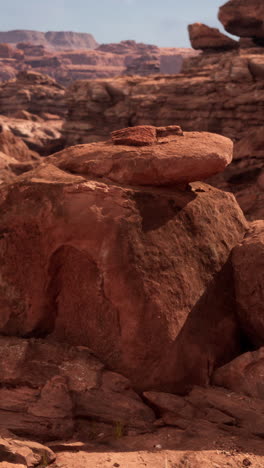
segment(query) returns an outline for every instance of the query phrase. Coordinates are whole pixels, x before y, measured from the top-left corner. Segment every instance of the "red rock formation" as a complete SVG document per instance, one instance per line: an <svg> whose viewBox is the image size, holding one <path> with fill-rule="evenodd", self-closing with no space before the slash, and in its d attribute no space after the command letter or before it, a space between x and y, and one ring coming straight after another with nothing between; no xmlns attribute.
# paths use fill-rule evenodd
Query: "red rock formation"
<svg viewBox="0 0 264 468"><path fill-rule="evenodd" d="M55 118L57 116L53 116L45 120L37 116L29 119L27 114L21 111L21 113L16 113L21 118L0 116L0 126L18 137L27 146L27 153L29 149L38 153L44 156L50 155L55 151L61 150L64 145L64 141L61 132L62 121ZM13 145L11 145L11 149L15 154L17 150L15 140Z"/></svg>
<svg viewBox="0 0 264 468"><path fill-rule="evenodd" d="M65 116L66 110L64 95L64 88L49 77L32 71L28 72L24 71L19 73L16 78L16 80L13 80L0 84L0 114L9 115L19 111L26 110L33 114L40 115L43 113L50 113L61 116Z"/></svg>
<svg viewBox="0 0 264 468"><path fill-rule="evenodd" d="M79 417L100 421L115 425L117 421L124 426L132 428L147 429L155 419L152 410L146 406L131 388L128 380L121 376L107 370L101 362L86 347L75 347L38 340L25 340L16 338L0 337L1 375L0 404L0 429L5 428L19 435L30 436L44 440L71 437L74 430L74 424Z"/></svg>
<svg viewBox="0 0 264 468"><path fill-rule="evenodd" d="M264 283L264 221L256 221L252 224L250 229L242 243L235 247L232 255L232 259L234 267L234 272L236 291L236 298L238 306L238 314L245 333L254 346L263 346L264 342L264 291L263 287Z"/></svg>
<svg viewBox="0 0 264 468"><path fill-rule="evenodd" d="M27 146L23 141L23 140L13 134L13 133L6 129L3 124L0 133L0 151L5 154L12 157L18 161L22 162L34 160L36 156Z"/></svg>
<svg viewBox="0 0 264 468"><path fill-rule="evenodd" d="M53 48L57 50L64 49L86 48L90 49L96 48L98 44L97 43L91 34L85 33L77 33L69 31L51 31L44 33L39 31L25 30L11 30L13 31L0 32L0 42L4 42L9 43L16 45L18 43L24 42L36 44L43 45L48 48Z"/></svg>
<svg viewBox="0 0 264 468"><path fill-rule="evenodd" d="M228 32L237 36L259 38L264 38L264 4L262 0L230 0L220 7L218 17Z"/></svg>
<svg viewBox="0 0 264 468"><path fill-rule="evenodd" d="M103 144L72 148L51 157L34 171L20 176L15 184L2 190L1 225L5 234L3 241L10 254L1 258L1 273L4 283L1 299L1 332L5 334L40 336L51 335L54 340L65 340L73 344L89 346L111 368L129 377L137 388L169 388L181 391L193 383L206 383L214 367L228 361L240 352L239 330L235 320L231 271L227 261L231 250L243 236L246 224L241 212L233 197L201 183L194 183L190 190L182 191L174 185L170 188L137 187L127 186L126 163L137 161L134 157L134 147L105 144L104 151L109 153L109 164L117 159L117 154L127 153L118 180L123 185L116 185L109 181L112 176L106 173L106 164L97 165L98 153ZM152 146L136 147L137 154L160 155L167 144L173 149L176 168L178 150L181 155L186 140L186 161L190 150L188 136L175 136L175 143L159 143ZM192 142L193 151L201 162L205 157L208 168L214 161L216 150L214 138L223 143L223 157L226 151L225 140L213 135L207 139L208 159L204 153L205 145L200 146L199 134ZM188 168L188 178L194 170L195 159ZM138 173L142 178L147 166L141 166ZM161 129L161 140L166 134L170 129ZM158 183L153 178L148 180L146 174L146 183ZM38 252L33 260L31 252ZM209 146L213 152L209 158Z"/></svg>
<svg viewBox="0 0 264 468"><path fill-rule="evenodd" d="M49 75L64 85L68 85L71 82L77 79L107 78L113 76L119 76L124 74L131 75L131 74L146 75L156 73L178 73L181 69L184 56L195 55L195 53L192 49L174 48L160 48L150 45L138 43L134 41L126 41L116 44L109 44L103 45L95 50L85 48L80 49L81 43L75 42L77 48L68 47L65 51L66 45L56 50L49 43L44 41L40 42L34 42L33 37L33 42L19 42L16 49L12 48L9 44L5 44L3 55L10 57L2 60L2 69L0 72L0 80L6 80L14 77L16 71L33 69L37 72Z"/></svg>
<svg viewBox="0 0 264 468"><path fill-rule="evenodd" d="M239 47L239 43L238 42L223 34L216 28L211 28L204 24L199 23L195 23L188 26L188 28L191 44L194 49L209 50L218 50L222 51L231 49L235 49Z"/></svg>
<svg viewBox="0 0 264 468"><path fill-rule="evenodd" d="M16 49L9 45L10 44L1 43L0 46L0 57L3 58L9 58L22 59L24 55L23 52Z"/></svg>
<svg viewBox="0 0 264 468"><path fill-rule="evenodd" d="M149 185L153 186L179 184L185 184L189 182L205 179L212 175L222 171L232 161L233 145L229 139L216 135L205 133L187 132L183 134L180 128L176 126L156 128L149 126L140 126L117 131L112 133L112 142L93 144L69 148L54 156L59 162L59 167L72 173L80 173L95 177L105 177L115 182L133 185Z"/></svg>
<svg viewBox="0 0 264 468"><path fill-rule="evenodd" d="M216 370L213 376L213 383L222 387L228 388L234 392L243 393L251 397L264 399L264 391L262 378L264 370L264 348L260 347L257 351L244 353L226 365Z"/></svg>

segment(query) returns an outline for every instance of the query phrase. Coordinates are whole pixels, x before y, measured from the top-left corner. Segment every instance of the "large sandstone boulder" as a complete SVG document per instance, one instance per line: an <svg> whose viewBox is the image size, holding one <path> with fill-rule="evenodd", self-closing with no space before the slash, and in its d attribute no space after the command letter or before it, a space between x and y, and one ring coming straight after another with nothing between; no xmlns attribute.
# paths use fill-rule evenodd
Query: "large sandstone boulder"
<svg viewBox="0 0 264 468"><path fill-rule="evenodd" d="M216 28L212 28L204 24L200 23L195 23L188 26L189 35L191 44L194 49L209 50L228 50L238 48L239 45L238 42L223 34Z"/></svg>
<svg viewBox="0 0 264 468"><path fill-rule="evenodd" d="M157 128L152 126L140 126L121 130L112 133L112 140L104 143L85 145L69 148L55 155L54 158L58 160L59 167L70 172L84 174L95 177L105 177L116 182L137 185L150 185L154 186L187 183L193 181L205 179L223 170L232 161L233 147L232 142L224 137L207 133L189 132L183 134L180 128L176 126L162 127Z"/></svg>
<svg viewBox="0 0 264 468"><path fill-rule="evenodd" d="M19 177L16 183L2 190L1 215L1 259L0 332L8 335L31 336L47 336L73 344L89 346L110 368L127 376L138 389L163 388L183 391L193 382L206 383L214 368L229 361L240 352L240 335L236 322L232 273L228 258L231 250L243 237L247 224L233 196L201 183L193 183L185 192L176 186L155 188L151 187L128 186L126 176L123 185L113 183L106 178L86 176L84 168L90 165L90 153L77 157L82 147L76 147L53 157L33 171ZM118 150L134 154L135 147L111 145ZM176 136L175 148L184 144L184 136ZM155 149L155 145L140 148L143 156L147 150ZM173 147L173 143L164 143L160 148ZM96 154L101 145L92 145ZM214 155L218 146L213 143Z"/></svg>
<svg viewBox="0 0 264 468"><path fill-rule="evenodd" d="M264 221L256 221L251 224L251 227L242 243L236 246L233 251L232 258L234 273L236 292L236 299L238 307L238 315L245 333L254 345L259 346L263 346L264 342L264 252Z"/></svg>
<svg viewBox="0 0 264 468"><path fill-rule="evenodd" d="M263 0L230 0L220 7L218 17L228 32L235 35L243 37L251 37L264 38L264 5Z"/></svg>
<svg viewBox="0 0 264 468"><path fill-rule="evenodd" d="M221 367L214 372L213 379L213 384L225 387L237 393L243 393L254 398L264 399L264 382L263 378L264 372L264 349L262 346L259 350L242 354L232 361Z"/></svg>

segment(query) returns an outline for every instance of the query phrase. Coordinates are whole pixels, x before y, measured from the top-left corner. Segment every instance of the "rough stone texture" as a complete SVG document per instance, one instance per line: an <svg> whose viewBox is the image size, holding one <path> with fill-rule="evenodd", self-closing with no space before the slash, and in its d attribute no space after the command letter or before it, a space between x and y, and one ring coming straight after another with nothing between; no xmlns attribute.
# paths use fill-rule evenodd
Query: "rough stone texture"
<svg viewBox="0 0 264 468"><path fill-rule="evenodd" d="M85 347L71 347L36 339L26 340L16 338L0 337L1 372L0 405L0 428L6 428L19 435L25 435L46 440L71 437L78 417L87 419L87 425L91 424L88 420L106 422L114 426L118 423L131 428L145 429L150 427L155 418L151 409L146 406L132 389L128 380L121 376L105 369L98 359Z"/></svg>
<svg viewBox="0 0 264 468"><path fill-rule="evenodd" d="M1 462L6 462L7 466L14 467L16 468L21 466L30 468L50 465L54 461L56 457L53 451L47 447L39 443L23 439L18 438L8 431L0 429L0 465L4 467Z"/></svg>
<svg viewBox="0 0 264 468"><path fill-rule="evenodd" d="M11 59L11 58L22 59L24 54L23 53L23 52L18 50L14 48L8 44L2 43L0 43L0 58L4 58Z"/></svg>
<svg viewBox="0 0 264 468"><path fill-rule="evenodd" d="M189 468L220 468L224 467L235 468L250 467L263 468L263 425L264 405L263 401L235 394L229 390L213 388L200 388L196 387L189 396L177 399L179 404L175 405L175 395L156 393L152 392L150 402L155 405L156 414L163 414L156 422L156 430L149 434L133 435L129 433L119 438L103 437L98 445L98 438L78 439L79 443L74 446L67 443L56 444L57 456L56 463L52 466L60 468L85 468L89 466L105 466L137 468L142 465L148 468L178 467L185 466ZM186 409L183 418L180 413ZM187 408L192 408L189 413ZM164 402L166 407L164 412Z"/></svg>
<svg viewBox="0 0 264 468"><path fill-rule="evenodd" d="M18 74L15 80L13 80L0 84L0 114L8 115L21 110L26 110L33 114L40 115L44 113L49 113L61 116L65 116L66 110L64 95L64 88L49 77L33 71L23 72Z"/></svg>
<svg viewBox="0 0 264 468"><path fill-rule="evenodd" d="M232 274L228 259L231 250L241 239L247 224L233 196L201 183L192 183L191 190L179 191L175 188L135 188L115 185L70 174L50 164L43 164L33 171L18 177L16 184L2 189L1 218L1 332L5 334L39 336L51 335L54 339L89 346L110 368L127 376L137 388L169 388L181 391L194 382L206 383L214 367L228 362L240 352L240 337L234 313ZM61 168L65 165L66 158L62 156L48 159Z"/></svg>
<svg viewBox="0 0 264 468"><path fill-rule="evenodd" d="M117 131L112 133L112 141L69 148L53 156L58 162L59 167L69 172L89 175L95 177L105 177L112 181L133 185L149 185L153 186L179 184L205 179L223 170L232 161L233 145L229 139L215 134L192 132L186 132L183 136L178 126L171 126L171 135L169 128L146 126L140 126ZM164 135L170 134L164 137L159 135Z"/></svg>
<svg viewBox="0 0 264 468"><path fill-rule="evenodd" d="M231 0L220 7L218 17L228 32L235 35L245 37L249 37L264 38L264 4L262 0Z"/></svg>
<svg viewBox="0 0 264 468"><path fill-rule="evenodd" d="M208 50L221 50L221 51L238 48L240 43L223 34L216 28L212 28L204 24L200 23L195 23L188 26L189 35L191 44L194 49Z"/></svg>
<svg viewBox="0 0 264 468"><path fill-rule="evenodd" d="M216 370L213 376L213 384L225 387L237 393L243 393L251 397L264 399L264 348L262 347L256 351L243 354L224 366Z"/></svg>
<svg viewBox="0 0 264 468"><path fill-rule="evenodd" d="M29 149L27 145L23 141L23 140L7 129L5 125L3 125L1 121L1 116L0 118L0 152L1 152L21 162L28 162L37 159L38 155Z"/></svg>
<svg viewBox="0 0 264 468"><path fill-rule="evenodd" d="M174 77L164 76L118 78L105 80L79 81L70 86L66 93L69 109L69 113L63 128L68 146L107 139L110 132L129 126L146 125L164 126L178 123L184 131L209 131L221 134L234 140L236 158L224 173L210 182L235 194L240 205L250 220L264 218L264 191L257 182L264 159L263 145L264 81L261 77L262 57L262 47L256 49L245 49L237 51L213 54L205 53L189 60L184 67L185 72ZM247 158L240 157L242 146L253 149Z"/></svg>
<svg viewBox="0 0 264 468"><path fill-rule="evenodd" d="M25 111L21 111L16 113L21 118L9 117L0 115L0 125L5 131L5 133L12 134L12 138L10 150L7 154L14 155L18 153L22 144L26 154L33 154L36 152L44 156L49 155L57 151L61 150L64 145L64 140L61 133L62 121L55 116L51 116L51 119L42 119L35 116L34 120L30 119L28 114L25 114ZM0 150L6 152L3 147L1 150L1 142L0 144ZM1 141L1 133L0 135L0 143Z"/></svg>
<svg viewBox="0 0 264 468"><path fill-rule="evenodd" d="M243 138L234 144L234 156L233 161L226 169L223 173L209 179L208 182L220 188L234 193L238 202L248 220L264 219L264 185L262 181L264 170L264 127L258 127L248 131Z"/></svg>
<svg viewBox="0 0 264 468"><path fill-rule="evenodd" d="M255 221L252 224L242 243L236 246L233 251L232 258L234 273L236 292L236 299L238 307L237 311L242 326L245 332L253 344L257 346L263 346L264 342L264 250L264 221Z"/></svg>
<svg viewBox="0 0 264 468"><path fill-rule="evenodd" d="M68 145L94 141L107 138L110 132L125 127L140 125L149 125L162 126L179 124L184 131L212 131L237 140L245 136L247 131L263 125L264 93L264 84L262 78L249 69L249 65L256 56L258 60L261 55L233 51L220 54L203 54L189 62L189 67L185 67L186 73L173 76L131 77L118 78L103 80L77 81L68 88L66 97L68 102L69 112L64 129L67 137Z"/></svg>

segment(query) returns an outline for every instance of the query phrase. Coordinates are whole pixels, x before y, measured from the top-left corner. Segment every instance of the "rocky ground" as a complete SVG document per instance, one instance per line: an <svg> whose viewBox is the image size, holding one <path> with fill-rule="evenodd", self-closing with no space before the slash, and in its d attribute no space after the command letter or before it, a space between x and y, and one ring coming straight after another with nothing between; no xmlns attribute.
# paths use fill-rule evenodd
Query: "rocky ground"
<svg viewBox="0 0 264 468"><path fill-rule="evenodd" d="M110 468L224 468L263 467L264 409L264 276L263 27L263 4L257 1L231 0L220 9L219 16L228 31L241 35L240 41L234 41L213 28L197 23L188 27L193 48L204 51L184 64L185 72L174 76L128 77L74 83L67 91L53 79L34 71L21 71L15 78L0 85L0 467ZM97 53L126 56L131 47L144 49L143 45L127 42L100 46ZM51 36L50 41L86 39ZM79 60L77 51L67 51ZM131 61L131 70L141 64Z"/></svg>

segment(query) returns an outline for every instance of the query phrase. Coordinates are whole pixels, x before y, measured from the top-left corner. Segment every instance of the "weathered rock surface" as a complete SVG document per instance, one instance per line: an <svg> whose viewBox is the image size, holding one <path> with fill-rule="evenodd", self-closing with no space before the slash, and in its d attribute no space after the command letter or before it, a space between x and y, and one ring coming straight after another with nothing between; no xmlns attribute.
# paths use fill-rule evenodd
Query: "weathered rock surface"
<svg viewBox="0 0 264 468"><path fill-rule="evenodd" d="M6 467L27 467L32 468L36 466L45 466L49 465L54 461L56 457L52 450L42 444L19 438L8 431L0 429L0 466L4 468L6 463Z"/></svg>
<svg viewBox="0 0 264 468"><path fill-rule="evenodd" d="M50 113L55 115L64 116L66 112L66 107L64 97L64 88L49 77L33 71L23 71L18 74L15 80L13 80L0 84L0 114L8 115L22 110L26 110L33 114L40 115L44 113Z"/></svg>
<svg viewBox="0 0 264 468"><path fill-rule="evenodd" d="M28 162L37 159L38 155L31 151L28 147L23 141L23 140L10 131L6 130L6 126L2 124L0 116L0 123L1 127L0 132L0 151L13 158L21 162Z"/></svg>
<svg viewBox="0 0 264 468"><path fill-rule="evenodd" d="M146 125L164 126L178 123L184 131L212 131L231 138L236 141L243 137L250 130L263 125L264 91L263 79L248 68L253 58L253 54L241 55L235 51L222 54L211 54L194 58L184 74L179 74L172 77L127 77L102 80L78 81L68 88L66 97L68 102L69 112L65 126L68 144L83 143L107 138L110 132L125 127L140 125Z"/></svg>
<svg viewBox="0 0 264 468"><path fill-rule="evenodd" d="M260 46L257 51L248 49L215 54L205 53L189 60L185 67L185 73L169 77L156 76L144 78L136 77L76 82L67 91L66 96L70 112L64 125L64 132L68 145L104 140L108 138L109 133L123 127L142 125L166 126L178 123L184 131L211 131L229 137L234 141L236 158L224 173L210 182L223 189L234 193L249 220L264 218L264 193L257 181L262 169L264 157L263 144L264 81L261 77L262 55ZM248 149L248 158L242 157L243 147Z"/></svg>
<svg viewBox="0 0 264 468"><path fill-rule="evenodd" d="M36 117L34 120L30 120L28 115L21 111L14 115L20 115L21 118L9 117L0 115L0 126L11 134L13 134L9 155L15 155L18 151L19 145L16 141L20 141L20 146L22 143L26 153L33 154L36 152L44 156L51 154L55 151L61 150L64 145L64 140L61 133L62 121L54 116L49 116L52 118L46 120Z"/></svg>
<svg viewBox="0 0 264 468"><path fill-rule="evenodd" d="M220 7L218 17L228 32L237 36L259 38L264 38L264 5L262 0L230 0Z"/></svg>
<svg viewBox="0 0 264 468"><path fill-rule="evenodd" d="M260 347L257 351L244 353L226 365L216 370L213 376L213 384L225 387L237 393L243 393L251 397L264 399L264 348Z"/></svg>
<svg viewBox="0 0 264 468"><path fill-rule="evenodd" d="M85 177L85 155L80 166L72 168L78 159L74 153L83 149L78 147L63 155L50 157L47 162L33 171L20 176L15 184L2 190L1 217L2 238L1 243L1 332L8 335L33 336L51 335L54 339L89 346L110 368L127 376L137 388L168 388L181 391L193 382L206 383L214 368L229 361L240 352L240 335L236 322L231 268L228 259L231 250L242 238L247 225L233 196L201 183L194 183L190 191L164 188L146 188L119 186L102 179L98 181Z"/></svg>
<svg viewBox="0 0 264 468"><path fill-rule="evenodd" d="M231 468L250 467L263 468L263 401L250 398L222 389L196 387L186 398L178 398L178 404L175 405L175 395L156 393L152 392L151 399L148 392L149 401L155 405L156 413L163 416L156 421L156 430L150 434L128 435L118 438L103 438L98 445L98 438L86 438L76 446L62 443L56 445L57 454L56 467L63 468L71 468L93 466L127 466L134 468L144 464L147 468L155 468L175 466L185 466L189 468L217 468L227 466Z"/></svg>
<svg viewBox="0 0 264 468"><path fill-rule="evenodd" d="M78 417L86 418L89 427L89 420L101 421L114 425L119 423L126 427L144 429L150 427L155 418L151 409L146 406L131 388L128 380L117 374L106 370L97 358L85 347L71 347L36 339L26 340L16 338L0 337L0 351L1 359L0 363L1 375L0 402L0 428L8 429L19 435L25 435L46 440L71 437L74 431L74 426Z"/></svg>
<svg viewBox="0 0 264 468"><path fill-rule="evenodd" d="M117 131L112 133L112 142L83 145L66 149L54 156L58 161L59 167L70 172L89 175L95 177L104 177L115 182L133 185L147 185L154 186L186 183L204 179L223 170L232 161L233 145L229 139L209 133L187 132L183 134L180 128L176 126L166 127L140 126Z"/></svg>
<svg viewBox="0 0 264 468"><path fill-rule="evenodd" d="M238 202L246 216L248 220L264 219L264 185L262 181L264 170L264 127L258 127L248 131L242 139L235 143L234 148L234 156L233 161L226 169L224 173L217 175L207 181L220 188L234 193Z"/></svg>
<svg viewBox="0 0 264 468"><path fill-rule="evenodd" d="M189 35L191 44L194 49L209 50L221 50L221 51L238 48L240 43L223 34L216 28L212 28L204 24L200 23L195 23L188 26Z"/></svg>
<svg viewBox="0 0 264 468"><path fill-rule="evenodd" d="M64 47L64 33L61 33L60 46L55 48L47 41L36 41L33 34L31 42L20 42L16 43L16 49L9 44L3 44L2 53L0 43L0 80L13 79L19 70L34 71L51 76L63 85L67 85L77 79L92 79L134 74L143 76L155 73L167 73L171 74L180 72L185 57L196 55L195 51L189 48L159 48L153 45L144 44L133 41L125 41L115 44L105 44L95 49L85 47L85 41L82 47L81 41L73 41L67 48L67 40Z"/></svg>
<svg viewBox="0 0 264 468"><path fill-rule="evenodd" d="M244 330L246 334L255 346L263 346L264 342L264 250L264 221L255 221L252 224L242 243L236 246L233 251L232 258L234 273L236 292L236 299L238 306L238 315Z"/></svg>

